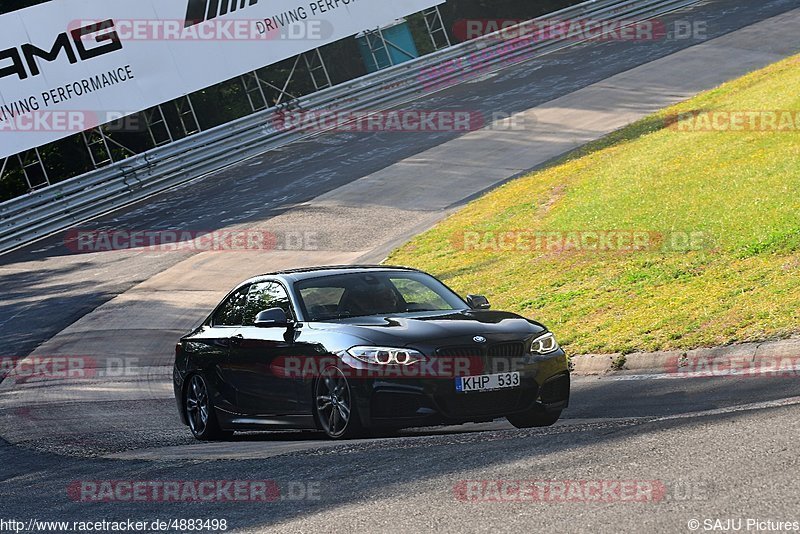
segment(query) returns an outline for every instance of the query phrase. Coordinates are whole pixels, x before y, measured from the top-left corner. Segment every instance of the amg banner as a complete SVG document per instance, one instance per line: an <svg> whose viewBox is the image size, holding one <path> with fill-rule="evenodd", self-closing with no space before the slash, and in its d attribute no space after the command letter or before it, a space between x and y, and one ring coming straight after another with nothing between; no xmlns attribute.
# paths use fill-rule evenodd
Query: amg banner
<svg viewBox="0 0 800 534"><path fill-rule="evenodd" d="M372 28L441 3L446 0L137 0L57 0L0 16L0 158L13 155L126 116Z"/></svg>

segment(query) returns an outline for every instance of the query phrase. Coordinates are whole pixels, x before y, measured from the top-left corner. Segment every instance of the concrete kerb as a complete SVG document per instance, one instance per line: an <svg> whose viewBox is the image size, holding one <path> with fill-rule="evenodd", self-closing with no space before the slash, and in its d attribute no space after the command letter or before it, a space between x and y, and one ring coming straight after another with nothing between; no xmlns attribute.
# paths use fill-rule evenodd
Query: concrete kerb
<svg viewBox="0 0 800 534"><path fill-rule="evenodd" d="M719 347L694 349L625 354L620 353L575 355L571 357L573 374L580 376L615 374L666 374L676 372L699 361L712 363L716 366L731 367L742 362L765 363L791 358L800 358L800 338L738 344Z"/></svg>

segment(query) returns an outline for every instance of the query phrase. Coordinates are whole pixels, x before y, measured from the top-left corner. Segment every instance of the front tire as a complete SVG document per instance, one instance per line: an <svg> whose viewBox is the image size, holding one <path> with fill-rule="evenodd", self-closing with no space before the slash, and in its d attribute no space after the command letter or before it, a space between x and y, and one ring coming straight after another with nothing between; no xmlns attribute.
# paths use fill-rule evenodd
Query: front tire
<svg viewBox="0 0 800 534"><path fill-rule="evenodd" d="M521 429L543 427L548 427L554 425L559 419L561 415L561 410L549 412L541 408L537 407L530 410L517 414L507 416L507 420L515 427Z"/></svg>
<svg viewBox="0 0 800 534"><path fill-rule="evenodd" d="M190 378L184 394L184 408L191 432L196 439L202 441L212 441L228 439L234 434L229 431L224 431L220 428L207 383L203 376L199 374L195 374Z"/></svg>
<svg viewBox="0 0 800 534"><path fill-rule="evenodd" d="M319 426L329 438L337 440L354 438L360 436L363 431L359 418L354 397L349 384L343 372L336 367L331 366L325 369L315 384L314 393L314 411Z"/></svg>

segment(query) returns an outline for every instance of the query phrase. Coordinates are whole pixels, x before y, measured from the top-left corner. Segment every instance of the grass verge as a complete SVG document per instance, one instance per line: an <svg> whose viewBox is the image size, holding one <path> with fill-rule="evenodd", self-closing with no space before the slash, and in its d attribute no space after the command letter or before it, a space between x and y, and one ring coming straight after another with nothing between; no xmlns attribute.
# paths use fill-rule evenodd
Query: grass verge
<svg viewBox="0 0 800 534"><path fill-rule="evenodd" d="M461 293L476 292L487 294L495 307L518 312L549 325L571 353L611 353L694 348L785 337L800 333L800 124L779 124L784 131L749 129L742 131L683 131L687 123L670 124L676 114L782 110L800 113L800 55L731 82L644 119L587 146L546 169L497 188L394 252L386 263L414 266L432 272Z"/></svg>

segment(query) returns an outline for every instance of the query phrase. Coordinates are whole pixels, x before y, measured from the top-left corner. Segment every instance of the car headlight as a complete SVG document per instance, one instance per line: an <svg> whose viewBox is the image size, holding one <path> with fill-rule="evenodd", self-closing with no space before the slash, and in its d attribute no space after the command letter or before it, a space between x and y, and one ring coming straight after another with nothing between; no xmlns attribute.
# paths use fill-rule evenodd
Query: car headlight
<svg viewBox="0 0 800 534"><path fill-rule="evenodd" d="M425 358L421 353L413 349L409 349L382 347L376 347L358 346L352 348L347 351L351 356L365 363L383 365L411 365L421 361Z"/></svg>
<svg viewBox="0 0 800 534"><path fill-rule="evenodd" d="M551 333L547 333L535 339L532 343L530 349L530 353L537 355L545 355L550 354L558 350L560 347L553 334Z"/></svg>

